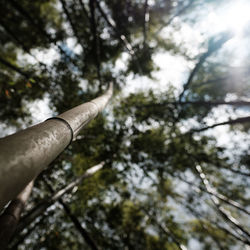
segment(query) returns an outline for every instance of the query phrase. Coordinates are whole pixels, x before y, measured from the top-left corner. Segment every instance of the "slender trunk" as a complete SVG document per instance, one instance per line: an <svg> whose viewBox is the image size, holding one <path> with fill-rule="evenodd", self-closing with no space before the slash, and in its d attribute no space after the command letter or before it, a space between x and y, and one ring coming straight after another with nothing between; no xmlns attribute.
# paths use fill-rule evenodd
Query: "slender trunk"
<svg viewBox="0 0 250 250"><path fill-rule="evenodd" d="M93 175L99 170L103 167L104 163L103 162L90 168L81 176L77 178L69 184L60 190L55 193L50 197L46 199L45 199L41 202L35 207L22 219L21 220L17 228L16 232L18 233L20 232L29 225L49 207L55 202L59 200L63 195L69 192L76 186L80 184L85 179Z"/></svg>
<svg viewBox="0 0 250 250"><path fill-rule="evenodd" d="M69 207L64 203L62 199L59 199L59 203L63 206L65 212L71 220L73 223L75 227L81 235L89 247L93 250L98 250L98 246L97 248L96 244L90 236L88 232L83 228L77 217L73 214L72 213Z"/></svg>
<svg viewBox="0 0 250 250"><path fill-rule="evenodd" d="M69 22L74 35L76 38L79 44L81 45L82 49L84 49L84 48L81 42L81 39L78 33L77 29L74 24L69 12L67 8L67 6L65 0L60 0L61 4L63 8L63 10Z"/></svg>
<svg viewBox="0 0 250 250"><path fill-rule="evenodd" d="M197 107L202 106L217 106L222 105L241 106L250 106L250 102L249 101L237 100L235 101L192 101L174 102L176 101L170 102L172 101L168 102L156 103L140 105L136 105L136 107L140 108L155 107L164 107L168 105L181 105L179 106L188 105L197 105Z"/></svg>
<svg viewBox="0 0 250 250"><path fill-rule="evenodd" d="M0 169L0 209L10 200L16 197L18 193L45 168L65 149L78 134L83 127L84 127L102 111L107 104L112 95L113 90L113 86L111 82L109 89L101 96L91 101L78 106L56 117L50 119L44 122L4 138L0 139L0 165L2 166Z"/></svg>
<svg viewBox="0 0 250 250"><path fill-rule="evenodd" d="M82 0L79 0L79 2L81 6L81 8L84 14L87 18L89 21L90 23L90 18L84 4Z"/></svg>
<svg viewBox="0 0 250 250"><path fill-rule="evenodd" d="M100 48L97 33L96 20L95 13L96 1L94 0L89 0L90 16L90 20L91 30L93 38L93 44L92 51L95 58L96 69L97 73L97 78L98 76L100 86L99 86L100 88L102 84L100 66L101 68L100 57Z"/></svg>
<svg viewBox="0 0 250 250"><path fill-rule="evenodd" d="M77 230L81 235L85 241L89 246L92 250L98 250L98 248L93 240L90 236L88 232L83 227L76 216L72 213L70 208L63 200L63 198L59 198L58 201L62 206L63 207L65 212L67 215L71 220ZM44 181L48 188L53 195L54 191L52 187L46 179L44 177Z"/></svg>
<svg viewBox="0 0 250 250"><path fill-rule="evenodd" d="M147 31L149 19L149 11L148 0L145 0L144 5L144 16L143 31L143 45L144 49L146 47L147 35Z"/></svg>
<svg viewBox="0 0 250 250"><path fill-rule="evenodd" d="M18 223L20 219L21 214L23 211L26 203L31 193L33 186L33 181L31 181L19 195L13 200L10 203L3 213L0 217L0 249L4 249L7 247L8 243L15 231Z"/></svg>
<svg viewBox="0 0 250 250"><path fill-rule="evenodd" d="M219 201L217 197L213 194L213 190L210 185L208 180L205 175L201 167L202 166L197 165L196 168L197 172L198 172L201 179L206 189L210 194L210 197L212 201L224 219L229 222L238 229L237 232L240 236L246 238L244 239L250 238L250 233L248 233L236 219L231 215L229 211L226 210L221 206Z"/></svg>
<svg viewBox="0 0 250 250"><path fill-rule="evenodd" d="M213 189L207 190L207 189L197 185L192 182L190 182L183 178L179 176L177 178L186 183L195 189L197 189L200 193L200 191L205 192L209 194L213 195L217 198L231 206L249 215L250 215L250 212L243 207L237 202L233 200L232 200L225 196L219 193L215 190ZM175 175L174 177L176 177Z"/></svg>
<svg viewBox="0 0 250 250"><path fill-rule="evenodd" d="M213 125L198 129L193 129L189 132L187 133L193 133L206 131L206 130L217 127L218 126L227 125L231 125L240 124L249 123L250 121L250 116L245 117L239 118L232 120L231 120L224 122L213 124Z"/></svg>
<svg viewBox="0 0 250 250"><path fill-rule="evenodd" d="M225 233L232 238L239 241L244 244L250 245L250 241L246 239L240 237L236 234L232 232L226 228L220 225L215 221L210 218L209 219L205 218L203 218L203 215L202 215L195 210L194 207L190 206L188 206L188 210L196 217L200 220L205 220L211 224L212 225L214 225L219 229Z"/></svg>
<svg viewBox="0 0 250 250"><path fill-rule="evenodd" d="M131 56L135 58L135 63L137 68L141 75L143 74L141 69L140 64L135 54L135 52L132 45L129 42L125 35L121 34L117 28L116 25L115 21L110 17L107 16L104 11L100 5L98 0L95 0L96 4L97 7L102 16L109 26L113 29L116 34L116 35L125 46L126 49L130 55Z"/></svg>
<svg viewBox="0 0 250 250"><path fill-rule="evenodd" d="M110 17L107 17L106 13L104 11L100 5L98 0L95 0L96 4L96 5L102 16L109 26L113 29L120 40L124 43L125 47L129 53L130 55L134 55L134 51L132 45L129 43L127 38L122 34L121 35L118 29L117 29L115 21Z"/></svg>

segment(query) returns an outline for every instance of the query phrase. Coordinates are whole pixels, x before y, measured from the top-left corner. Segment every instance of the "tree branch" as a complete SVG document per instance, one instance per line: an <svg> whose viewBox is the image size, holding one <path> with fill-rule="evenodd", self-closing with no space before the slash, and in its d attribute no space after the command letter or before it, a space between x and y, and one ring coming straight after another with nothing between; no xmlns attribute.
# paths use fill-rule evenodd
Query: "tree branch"
<svg viewBox="0 0 250 250"><path fill-rule="evenodd" d="M73 61L71 56L69 56L69 54L65 52L63 48L59 45L57 43L54 39L52 39L50 35L45 31L43 29L38 22L31 17L28 12L24 9L23 8L19 3L14 0L9 0L9 1L14 8L24 17L28 20L28 21L42 36L46 38L46 39L49 43L53 43L60 51L63 54L68 58L69 58L71 62L75 65L76 65L74 61Z"/></svg>
<svg viewBox="0 0 250 250"><path fill-rule="evenodd" d="M63 10L68 20L73 31L74 35L77 39L78 43L81 45L82 49L84 49L82 43L81 44L81 39L78 33L77 29L74 24L69 12L67 8L67 6L65 0L60 0L60 2L63 8Z"/></svg>
<svg viewBox="0 0 250 250"><path fill-rule="evenodd" d="M245 117L239 118L236 119L223 122L214 124L213 125L198 129L193 129L189 132L187 133L193 133L202 132L207 130L213 128L224 125L231 125L240 124L249 123L250 121L250 116Z"/></svg>
<svg viewBox="0 0 250 250"><path fill-rule="evenodd" d="M24 52L25 52L33 58L38 62L40 66L44 67L49 73L51 73L47 67L47 65L40 61L33 55L31 53L24 43L16 36L14 32L12 32L10 28L0 19L0 24L4 29L5 31L9 36L17 45L21 47Z"/></svg>
<svg viewBox="0 0 250 250"><path fill-rule="evenodd" d="M165 24L163 21L163 25L154 33L154 36L158 36L162 29L170 25L174 19L178 16L179 16L185 12L187 9L188 11L188 7L189 9L195 1L194 0L190 0L188 4L179 9L176 13L177 14L175 14L171 17L170 18Z"/></svg>
<svg viewBox="0 0 250 250"><path fill-rule="evenodd" d="M97 76L99 80L100 86L102 85L101 74L100 69L101 65L100 58L100 48L97 34L97 30L95 16L95 10L96 0L89 0L89 5L91 16L90 14L90 19L91 29L93 37L93 45L92 49L95 59L96 68L97 72Z"/></svg>
<svg viewBox="0 0 250 250"><path fill-rule="evenodd" d="M145 0L144 5L144 16L143 31L143 46L145 49L147 38L147 31L149 19L149 11L148 0Z"/></svg>
<svg viewBox="0 0 250 250"><path fill-rule="evenodd" d="M60 190L56 192L50 197L42 201L35 207L23 218L21 220L17 228L16 233L20 232L25 228L47 209L49 207L56 201L62 197L65 194L71 191L74 187L78 185L85 179L92 176L93 175L99 170L103 167L104 163L103 162L90 168L81 176L77 178L66 186Z"/></svg>
<svg viewBox="0 0 250 250"><path fill-rule="evenodd" d="M174 102L176 101L171 102L165 101L161 103L155 103L149 104L137 105L135 106L139 108L148 107L163 107L169 105L189 105L208 106L217 106L222 105L241 106L249 106L250 104L250 102L249 101L237 100L235 101L190 101Z"/></svg>
<svg viewBox="0 0 250 250"><path fill-rule="evenodd" d="M96 5L102 16L110 27L114 30L119 39L124 43L125 47L129 53L130 55L134 55L134 51L132 46L128 41L126 37L122 34L121 35L118 29L117 29L115 21L110 17L109 16L108 18L106 14L100 5L98 0L95 0L96 4Z"/></svg>
<svg viewBox="0 0 250 250"><path fill-rule="evenodd" d="M207 50L204 54L202 54L199 60L191 72L186 83L184 85L183 90L179 96L179 101L181 102L184 95L187 90L191 84L195 76L202 66L207 59L209 57L215 52L219 50L226 42L232 38L232 36L230 35L223 35L221 38L214 42L213 42L211 46L210 44Z"/></svg>
<svg viewBox="0 0 250 250"><path fill-rule="evenodd" d="M209 190L193 183L194 182L190 182L180 176L173 176L177 178L191 186L192 188L197 189L200 191L205 192L211 195L213 195L217 198L231 206L247 214L248 215L250 215L250 211L247 210L241 205L237 202L233 200L232 200L225 196L217 192L216 190L212 189Z"/></svg>
<svg viewBox="0 0 250 250"><path fill-rule="evenodd" d="M170 237L176 245L177 246L179 250L187 250L187 248L178 241L173 233L167 228L162 225L162 223L158 222L154 217L153 220L161 230L166 236L170 236ZM146 207L141 207L142 210L146 213L148 217L152 219L152 217L149 213L145 208Z"/></svg>
<svg viewBox="0 0 250 250"><path fill-rule="evenodd" d="M228 235L237 240L245 244L250 245L250 241L246 239L240 237L232 232L226 228L222 226L221 226L215 221L210 218L208 219L206 218L204 219L212 225L214 225L219 229L224 232ZM192 207L188 205L188 210L196 217L200 220L204 220L203 216Z"/></svg>
<svg viewBox="0 0 250 250"><path fill-rule="evenodd" d="M27 72L24 71L18 67L9 62L4 59L0 57L0 63L7 67L23 76L27 79L29 79L31 76L31 74Z"/></svg>
<svg viewBox="0 0 250 250"><path fill-rule="evenodd" d="M69 218L70 218L78 232L79 232L85 241L89 246L92 250L98 250L98 248L95 243L90 236L88 232L84 229L76 216L72 213L70 208L63 200L63 198L59 198L58 201L62 206L63 207L65 212ZM44 178L43 180L52 194L54 193L54 191L52 187L46 179Z"/></svg>

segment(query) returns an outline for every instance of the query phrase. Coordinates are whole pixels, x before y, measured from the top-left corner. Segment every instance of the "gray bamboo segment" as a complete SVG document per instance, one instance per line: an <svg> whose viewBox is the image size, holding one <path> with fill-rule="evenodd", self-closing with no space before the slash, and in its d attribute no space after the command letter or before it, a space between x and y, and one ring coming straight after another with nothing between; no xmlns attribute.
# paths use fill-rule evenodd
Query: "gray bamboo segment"
<svg viewBox="0 0 250 250"><path fill-rule="evenodd" d="M92 167L87 170L84 174L77 178L66 186L60 190L54 193L51 197L47 198L42 201L35 207L24 217L21 219L16 231L16 234L20 232L29 225L49 207L55 202L60 199L63 195L71 191L74 187L79 185L83 180L93 175L98 171L104 166L104 162L102 162Z"/></svg>
<svg viewBox="0 0 250 250"><path fill-rule="evenodd" d="M19 195L13 200L10 203L3 213L0 217L0 249L5 249L7 246L9 241L14 233L20 218L21 214L30 195L33 187L33 181L31 181Z"/></svg>
<svg viewBox="0 0 250 250"><path fill-rule="evenodd" d="M25 187L32 180L56 158L71 142L75 138L82 128L86 125L93 119L104 109L111 97L113 92L113 85L111 83L107 91L101 96L91 101L78 106L58 116L9 136L0 139L0 211L6 203L16 197Z"/></svg>

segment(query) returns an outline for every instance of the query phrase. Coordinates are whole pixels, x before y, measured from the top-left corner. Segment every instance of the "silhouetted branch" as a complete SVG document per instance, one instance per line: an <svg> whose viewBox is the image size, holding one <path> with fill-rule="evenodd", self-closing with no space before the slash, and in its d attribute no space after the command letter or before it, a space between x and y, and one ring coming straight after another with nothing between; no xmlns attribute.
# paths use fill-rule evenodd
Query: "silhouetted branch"
<svg viewBox="0 0 250 250"><path fill-rule="evenodd" d="M81 42L81 39L78 33L77 29L74 24L69 12L67 8L67 6L65 0L60 0L61 4L63 8L63 10L68 20L73 31L74 35L77 39L78 42L81 46L83 49L83 46Z"/></svg>
<svg viewBox="0 0 250 250"><path fill-rule="evenodd" d="M90 247L93 250L98 250L98 248L95 243L92 239L87 231L83 227L76 216L72 213L69 206L64 202L62 198L59 198L58 201L62 206L63 207L65 212L67 215L71 220L77 230L81 235L85 241ZM52 187L44 177L44 181L47 186L52 194L54 193L54 191Z"/></svg>
<svg viewBox="0 0 250 250"><path fill-rule="evenodd" d="M169 229L162 225L162 223L158 222L156 219L151 216L145 207L141 207L141 208L147 215L151 220L153 220L160 229L167 237L170 236L170 237L174 243L175 243L179 250L187 250L187 248L178 241L175 236L170 230L171 229Z"/></svg>
<svg viewBox="0 0 250 250"><path fill-rule="evenodd" d="M72 60L71 56L68 55L61 46L57 44L55 40L51 38L51 36L40 26L39 22L33 19L29 14L17 1L13 0L9 0L9 1L14 8L24 17L25 17L30 24L49 42L54 44L60 51L63 54L68 58L72 61L71 62L75 65L74 61Z"/></svg>
<svg viewBox="0 0 250 250"><path fill-rule="evenodd" d="M90 22L90 18L84 4L82 0L79 0L79 2L81 6L82 10L84 14Z"/></svg>
<svg viewBox="0 0 250 250"><path fill-rule="evenodd" d="M144 48L145 48L147 37L147 31L149 19L149 11L148 0L145 0L144 5L144 16L143 31L143 44Z"/></svg>
<svg viewBox="0 0 250 250"><path fill-rule="evenodd" d="M246 117L239 118L232 120L231 120L224 122L213 124L213 125L198 129L193 129L189 132L187 133L191 133L202 132L212 128L214 128L218 126L226 125L230 125L241 124L250 122L250 116L248 116Z"/></svg>
<svg viewBox="0 0 250 250"><path fill-rule="evenodd" d="M176 17L181 15L182 14L190 8L195 1L194 0L190 0L187 5L186 5L181 8L171 17L170 18L166 23L164 21L161 27L154 33L154 36L158 36L162 29L170 25L172 22Z"/></svg>
<svg viewBox="0 0 250 250"><path fill-rule="evenodd" d="M16 36L14 32L12 32L10 28L0 19L0 24L4 29L5 31L8 35L17 45L21 47L23 51L27 53L29 55L37 61L35 62L38 62L40 66L44 67L44 69L50 73L50 71L47 67L47 65L40 61L33 55L31 53L24 43Z"/></svg>
<svg viewBox="0 0 250 250"><path fill-rule="evenodd" d="M114 30L119 39L123 42L126 48L130 55L134 55L134 51L132 46L128 41L126 37L122 34L121 35L118 29L117 29L115 21L110 17L108 17L102 8L99 3L99 1L95 0L96 4L96 5L102 16L110 27Z"/></svg>
<svg viewBox="0 0 250 250"><path fill-rule="evenodd" d="M95 59L96 68L97 72L97 76L99 80L100 84L100 87L102 84L100 68L101 67L100 56L100 48L97 33L96 20L95 16L95 12L96 0L89 0L89 6L91 15L90 16L90 21L91 29L93 37L93 45L92 49Z"/></svg>
<svg viewBox="0 0 250 250"><path fill-rule="evenodd" d="M16 66L11 63L0 57L0 63L7 67L23 76L27 79L29 79L31 77L30 73L24 71L20 68Z"/></svg>
<svg viewBox="0 0 250 250"><path fill-rule="evenodd" d="M207 51L203 54L201 56L199 59L199 60L191 72L186 83L184 84L183 89L183 90L179 96L179 101L182 101L182 99L187 89L188 89L192 82L194 77L207 59L209 57L215 52L219 50L228 40L232 38L232 36L230 35L224 35L219 39L209 46Z"/></svg>
<svg viewBox="0 0 250 250"><path fill-rule="evenodd" d="M65 194L71 191L74 187L78 185L85 179L93 175L94 174L103 167L104 163L103 162L99 164L90 168L81 176L77 178L69 184L60 190L55 193L50 197L46 199L45 199L41 202L28 213L25 217L21 219L20 223L17 228L16 233L20 232L25 228L40 215L50 206Z"/></svg>
<svg viewBox="0 0 250 250"><path fill-rule="evenodd" d="M28 230L23 234L17 238L15 238L11 239L10 243L8 247L8 249L15 250L17 250L19 245L23 243L26 238L33 232L36 227L37 226L44 221L46 217L45 216L41 216L39 220L40 221L35 221L35 223L33 223L33 225L26 229ZM51 211L46 215L49 216L48 214L54 211Z"/></svg>
<svg viewBox="0 0 250 250"><path fill-rule="evenodd" d="M249 106L250 104L250 102L249 101L237 100L235 101L186 101L178 102L172 101L174 102L164 101L160 103L155 103L138 105L135 106L139 108L148 107L163 107L169 105L181 105L181 106L185 105L189 105L206 106L217 106L222 105L241 106Z"/></svg>
<svg viewBox="0 0 250 250"><path fill-rule="evenodd" d="M110 16L108 17L100 5L99 1L97 0L95 0L96 4L96 5L102 16L109 26L114 30L116 35L119 39L125 46L126 50L128 51L131 56L135 58L135 63L137 68L141 75L142 75L142 70L139 63L137 58L136 58L134 50L132 46L129 42L125 35L120 33L121 32L117 29L115 21Z"/></svg>

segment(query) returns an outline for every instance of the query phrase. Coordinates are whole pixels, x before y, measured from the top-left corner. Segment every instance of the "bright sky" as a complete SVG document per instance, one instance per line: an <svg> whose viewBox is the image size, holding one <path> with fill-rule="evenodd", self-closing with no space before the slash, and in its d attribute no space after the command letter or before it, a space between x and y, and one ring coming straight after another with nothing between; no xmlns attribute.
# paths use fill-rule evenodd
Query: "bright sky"
<svg viewBox="0 0 250 250"><path fill-rule="evenodd" d="M227 30L234 32L235 37L224 46L227 51L234 51L234 57L231 63L235 66L240 65L245 55L248 43L242 39L243 31L250 25L250 1L244 0L230 0L223 3L225 4L211 8L205 9L206 14L200 19L199 23L194 26L187 23L182 24L180 31L173 33L175 41L189 50L192 56L198 55L199 53L200 44L204 41L204 35L207 36L207 34L212 35L219 32ZM158 92L163 91L168 88L169 84L172 84L181 91L183 84L188 76L189 71L194 67L194 63L186 60L185 58L167 53L160 52L154 56L154 62L161 69L158 71L153 73L153 77L157 80L152 80L145 77L133 77L131 74L127 79L127 87L124 94L127 95L132 92L136 92L140 90L144 90L153 89ZM49 101L47 96L45 95L44 100L36 101L27 105L27 108L33 113L34 123L42 121L52 114L48 106ZM33 50L32 53L41 61L49 65L59 56L55 48L52 48L48 50ZM67 46L75 52L78 53L81 49L76 43L75 39L69 38L67 41ZM129 56L127 53L123 53L122 57L117 61L116 66L117 70L125 65ZM170 26L162 31L161 35L168 37L172 30ZM37 62L29 56L25 56L25 59L34 64ZM178 17L174 19L174 23L180 23L181 21ZM24 56L19 56L21 62ZM240 111L240 115L244 115L244 112ZM215 116L220 111L216 111ZM223 116L218 116L222 119L223 119ZM153 4L154 0L149 3Z"/></svg>

